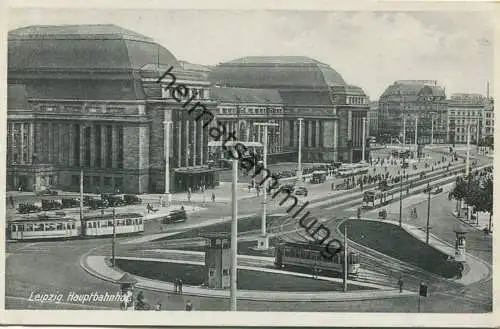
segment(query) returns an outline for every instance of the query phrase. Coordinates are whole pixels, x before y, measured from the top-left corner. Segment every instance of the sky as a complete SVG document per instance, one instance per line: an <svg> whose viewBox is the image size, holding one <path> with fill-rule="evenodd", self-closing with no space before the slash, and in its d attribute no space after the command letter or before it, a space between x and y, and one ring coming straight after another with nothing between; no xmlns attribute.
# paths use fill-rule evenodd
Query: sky
<svg viewBox="0 0 500 329"><path fill-rule="evenodd" d="M346 82L363 88L371 100L377 100L386 87L397 80L437 80L446 90L448 96L452 93L486 93L486 82L490 81L491 93L493 89L493 43L494 39L493 16L485 12L435 11L419 12L343 11L203 10L173 10L41 9L8 9L8 30L31 25L97 24L115 24L153 38L157 42L170 50L177 59L205 65L213 65L244 56L307 56L327 64L340 73Z"/></svg>

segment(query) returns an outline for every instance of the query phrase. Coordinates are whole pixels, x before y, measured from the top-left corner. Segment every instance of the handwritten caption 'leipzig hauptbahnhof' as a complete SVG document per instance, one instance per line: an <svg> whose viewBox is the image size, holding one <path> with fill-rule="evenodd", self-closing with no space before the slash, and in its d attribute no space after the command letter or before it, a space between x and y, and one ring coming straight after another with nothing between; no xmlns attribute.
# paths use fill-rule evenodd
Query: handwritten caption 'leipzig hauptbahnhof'
<svg viewBox="0 0 500 329"><path fill-rule="evenodd" d="M245 170L247 174L256 169L251 178L262 177L261 181L257 183L261 187L269 178L268 189L264 193L276 190L272 196L273 201L280 194L285 197L279 202L280 207L289 200L293 200L293 204L286 210L293 218L297 218L302 211L306 208L309 203L307 200L295 213L291 214L292 210L298 205L298 199L287 189L281 189L279 183L278 178L267 169L262 166L258 166L255 162L255 155L242 143L237 142L236 131L228 132L225 126L219 122L216 122L216 126L212 125L209 129L208 134L216 141L222 141L222 148L229 158L239 161L240 166ZM309 216L310 212L308 211L300 217L299 224L317 244L323 245L324 249L321 253L323 257L330 259L343 250L343 245L339 240L331 238L331 231L320 222L318 226L318 219ZM181 104L183 108L187 108L196 96L196 91L193 90L190 97L186 99L189 94L189 87L182 83L176 84L177 78L172 72L173 68L172 65L156 82L160 84L164 83L164 79L168 76L171 80L163 89L171 91L171 97ZM207 109L205 105L197 101L187 111L189 115L196 113L196 122L203 120L203 128L206 129L215 119L213 113ZM227 142L233 142L230 148L226 146Z"/></svg>

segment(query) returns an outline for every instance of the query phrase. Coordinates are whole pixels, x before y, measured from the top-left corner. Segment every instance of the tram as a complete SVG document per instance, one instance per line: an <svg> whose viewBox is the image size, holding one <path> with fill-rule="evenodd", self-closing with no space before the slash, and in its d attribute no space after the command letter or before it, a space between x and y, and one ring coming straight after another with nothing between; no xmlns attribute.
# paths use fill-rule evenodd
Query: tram
<svg viewBox="0 0 500 329"><path fill-rule="evenodd" d="M75 238L81 236L81 228L80 221L72 218L61 216L54 217L46 216L38 216L37 218L23 219L10 221L7 226L7 235L8 239L21 241L30 240L63 239Z"/></svg>
<svg viewBox="0 0 500 329"><path fill-rule="evenodd" d="M396 193L393 189L392 191L383 191L379 192L375 191L366 191L363 193L362 208L365 209L372 209L389 204L393 201L394 195Z"/></svg>
<svg viewBox="0 0 500 329"><path fill-rule="evenodd" d="M8 222L7 229L7 238L11 240L23 241L34 240L67 239L86 237L97 237L113 235L113 219L112 214L105 214L90 217L86 217L81 221L77 219L59 215L53 216L43 215L33 218L19 219ZM139 234L144 232L144 223L142 214L115 214L115 235L126 235Z"/></svg>
<svg viewBox="0 0 500 329"><path fill-rule="evenodd" d="M275 256L275 266L279 268L290 266L312 269L316 268L327 272L342 273L344 272L344 253L343 251L336 254L330 259L323 256L321 252L325 252L325 245L320 244L296 243L285 242L277 245ZM349 252L347 261L348 265L347 267L348 277L355 278L358 276L360 267L359 256L356 252Z"/></svg>
<svg viewBox="0 0 500 329"><path fill-rule="evenodd" d="M88 217L84 217L82 227L83 235L87 237L109 236L114 234L118 235L129 234L135 234L144 232L144 226L143 217L141 214L133 213L128 213L124 214L115 214L115 232L113 226L113 214L105 214Z"/></svg>

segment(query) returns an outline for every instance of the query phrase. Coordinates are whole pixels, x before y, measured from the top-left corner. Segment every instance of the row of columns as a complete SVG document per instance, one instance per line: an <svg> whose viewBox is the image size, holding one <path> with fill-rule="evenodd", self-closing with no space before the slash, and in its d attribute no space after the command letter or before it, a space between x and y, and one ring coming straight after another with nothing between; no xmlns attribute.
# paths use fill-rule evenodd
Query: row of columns
<svg viewBox="0 0 500 329"><path fill-rule="evenodd" d="M177 167L182 167L201 166L204 162L204 139L205 131L207 131L208 127L204 128L202 122L186 120L187 121L180 121L176 122L174 128L177 134L177 157ZM184 151L186 156L182 158L183 150L183 139L185 143Z"/></svg>
<svg viewBox="0 0 500 329"><path fill-rule="evenodd" d="M10 134L9 149L9 156L12 162L17 157L17 163L22 164L31 164L32 162L33 155L35 151L34 131L35 127L33 122L10 122L9 125ZM27 140L24 139L25 131L27 131ZM24 151L25 147L27 150L26 155ZM20 138L16 138L17 135Z"/></svg>
<svg viewBox="0 0 500 329"><path fill-rule="evenodd" d="M89 160L90 167L105 168L118 168L119 164L119 149L118 130L122 127L114 124L110 125L104 124L79 124L79 147L80 151L78 155L75 154L75 146L76 138L75 124L44 122L23 122L19 123L15 122L10 122L10 157L12 162L17 154L18 164L33 164L33 156L36 152L39 163L46 163L72 166L85 164L86 151L89 150L90 157ZM97 129L100 129L100 157L97 156L97 150L96 139ZM107 146L107 128L111 126L111 147ZM88 145L86 144L85 128L90 128L90 137ZM110 153L111 155L111 166L108 166L107 160ZM28 140L24 139L25 131L28 132ZM24 149L27 148L26 156L24 156Z"/></svg>
<svg viewBox="0 0 500 329"><path fill-rule="evenodd" d="M303 143L304 146L309 147L313 147L314 144L316 148L317 147L322 147L324 144L323 138L325 133L321 134L322 129L324 132L324 126L320 120L310 120L304 119L302 124L303 134L304 138L304 133L306 139ZM299 135L299 128L298 121L293 121L293 135L294 137L290 144L293 146ZM305 134L306 130L308 134Z"/></svg>

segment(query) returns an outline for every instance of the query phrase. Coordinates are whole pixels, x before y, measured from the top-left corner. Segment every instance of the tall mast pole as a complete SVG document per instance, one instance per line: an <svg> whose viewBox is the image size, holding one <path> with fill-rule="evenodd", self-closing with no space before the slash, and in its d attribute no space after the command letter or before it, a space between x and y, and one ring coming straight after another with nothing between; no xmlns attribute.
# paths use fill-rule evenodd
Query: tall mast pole
<svg viewBox="0 0 500 329"><path fill-rule="evenodd" d="M237 192L238 170L238 160L234 159L232 161L232 175L233 173L232 182L232 214L231 237L231 250L232 254L231 271L231 288L230 295L231 311L237 311L237 252L238 248L237 241L237 236L238 232L237 225Z"/></svg>

